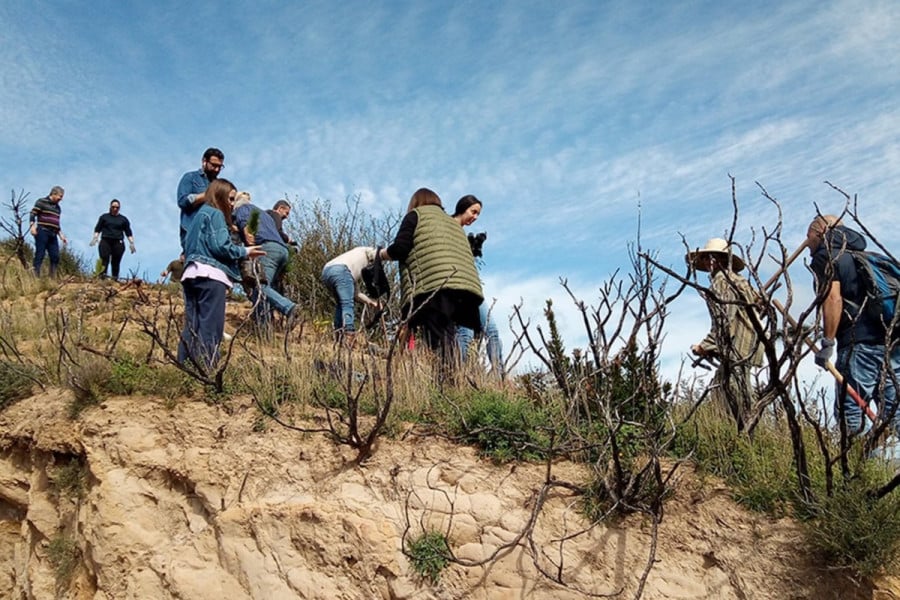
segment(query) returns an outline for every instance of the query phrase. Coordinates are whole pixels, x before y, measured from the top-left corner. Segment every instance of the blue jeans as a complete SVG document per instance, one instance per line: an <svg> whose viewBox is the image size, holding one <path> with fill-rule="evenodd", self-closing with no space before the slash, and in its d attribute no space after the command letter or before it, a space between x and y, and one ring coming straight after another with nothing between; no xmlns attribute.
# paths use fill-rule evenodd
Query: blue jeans
<svg viewBox="0 0 900 600"><path fill-rule="evenodd" d="M51 276L55 275L57 267L60 261L59 245L57 232L47 228L39 226L35 238L35 251L33 265L35 275L40 276L41 268L45 254L49 256L50 262L49 272Z"/></svg>
<svg viewBox="0 0 900 600"><path fill-rule="evenodd" d="M178 349L178 361L185 364L190 356L201 368L212 369L219 357L219 348L223 335L225 321L226 285L220 282L206 278L192 278L182 282L185 305L185 322Z"/></svg>
<svg viewBox="0 0 900 600"><path fill-rule="evenodd" d="M486 350L492 369L502 376L503 361L502 356L502 346L498 329L494 320L488 313L488 304L485 300L479 307L480 318L483 335L486 340ZM457 330L457 338L460 349L460 357L462 362L466 362L468 350L474 337L474 330L460 326Z"/></svg>
<svg viewBox="0 0 900 600"><path fill-rule="evenodd" d="M355 281L347 265L330 265L323 270L321 280L324 285L330 290L336 301L336 305L333 323L334 331L355 332L355 315L354 311Z"/></svg>
<svg viewBox="0 0 900 600"><path fill-rule="evenodd" d="M838 350L836 366L849 385L857 391L864 401L877 407L880 418L884 418L895 410L888 432L900 437L900 409L897 409L897 390L890 373L883 371L885 360L885 347L881 345L868 345L858 344L848 348L842 348ZM843 407L845 421L848 431L852 434L861 434L872 428L861 407L847 394L842 394L838 385L835 404L835 413L839 414L839 409ZM896 348L889 356L891 372L900 380L900 348ZM882 373L884 373L884 391L880 390L882 382Z"/></svg>
<svg viewBox="0 0 900 600"><path fill-rule="evenodd" d="M288 249L282 244L275 242L262 242L261 247L267 254L258 259L266 274L267 284L263 284L253 289L250 294L250 298L255 304L252 316L257 322L266 323L270 318L272 310L276 310L287 317L297 304L278 293L272 285L280 273L286 268L289 256ZM260 291L263 297L259 298Z"/></svg>

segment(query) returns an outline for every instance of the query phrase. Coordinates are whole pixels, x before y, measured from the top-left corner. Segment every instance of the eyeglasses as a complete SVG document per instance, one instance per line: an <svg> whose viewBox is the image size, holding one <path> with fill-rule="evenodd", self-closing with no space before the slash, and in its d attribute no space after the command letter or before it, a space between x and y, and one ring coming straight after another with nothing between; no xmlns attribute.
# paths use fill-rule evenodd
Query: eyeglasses
<svg viewBox="0 0 900 600"><path fill-rule="evenodd" d="M226 167L223 163L214 163L210 161L206 161L206 163L208 167L214 170L220 171Z"/></svg>

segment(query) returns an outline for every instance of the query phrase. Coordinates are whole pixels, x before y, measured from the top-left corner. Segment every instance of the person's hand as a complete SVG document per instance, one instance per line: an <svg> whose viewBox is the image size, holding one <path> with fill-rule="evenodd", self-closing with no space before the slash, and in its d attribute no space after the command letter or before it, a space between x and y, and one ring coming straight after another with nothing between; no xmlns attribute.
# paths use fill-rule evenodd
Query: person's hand
<svg viewBox="0 0 900 600"><path fill-rule="evenodd" d="M248 254L248 258L255 258L265 256L266 252L261 249L261 246L247 246Z"/></svg>
<svg viewBox="0 0 900 600"><path fill-rule="evenodd" d="M815 354L815 363L819 366L825 368L831 357L832 356L836 340L824 337L819 341L819 349Z"/></svg>
<svg viewBox="0 0 900 600"><path fill-rule="evenodd" d="M707 355L709 353L698 344L691 345L691 350L694 355L702 357Z"/></svg>
<svg viewBox="0 0 900 600"><path fill-rule="evenodd" d="M59 234L59 238L60 238L63 244L63 245L67 245L68 241L66 237L60 232Z"/></svg>
<svg viewBox="0 0 900 600"><path fill-rule="evenodd" d="M134 243L132 242L131 241L129 245L130 249L130 253L133 254L136 252L136 248Z"/></svg>
<svg viewBox="0 0 900 600"><path fill-rule="evenodd" d="M98 243L99 239L99 235L97 235L95 234L92 238L89 244L89 246L93 247L94 246Z"/></svg>
<svg viewBox="0 0 900 600"><path fill-rule="evenodd" d="M36 236L37 234L37 225L33 223L30 227L30 232L32 236Z"/></svg>

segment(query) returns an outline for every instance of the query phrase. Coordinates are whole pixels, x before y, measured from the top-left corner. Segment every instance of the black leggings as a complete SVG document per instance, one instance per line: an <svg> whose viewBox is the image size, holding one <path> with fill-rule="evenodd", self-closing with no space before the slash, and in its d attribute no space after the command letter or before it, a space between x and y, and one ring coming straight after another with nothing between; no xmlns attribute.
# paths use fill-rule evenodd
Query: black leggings
<svg viewBox="0 0 900 600"><path fill-rule="evenodd" d="M111 258L112 266L112 277L118 280L121 260L125 251L125 247L124 240L118 240L107 238L101 238L99 245L99 253L103 267L102 276L106 277L106 273Z"/></svg>

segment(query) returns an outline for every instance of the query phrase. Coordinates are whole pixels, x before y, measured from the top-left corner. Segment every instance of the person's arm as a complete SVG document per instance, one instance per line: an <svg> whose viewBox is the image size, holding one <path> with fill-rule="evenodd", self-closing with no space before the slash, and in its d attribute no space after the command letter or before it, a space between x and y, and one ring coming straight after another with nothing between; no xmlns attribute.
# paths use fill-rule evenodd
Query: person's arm
<svg viewBox="0 0 900 600"><path fill-rule="evenodd" d="M410 211L403 219L393 242L385 249L381 250L381 256L382 260L390 260L403 261L407 258L413 247L414 243L414 235L418 220L418 216L416 212Z"/></svg>
<svg viewBox="0 0 900 600"><path fill-rule="evenodd" d="M40 211L39 205L40 201L39 199L35 204L30 213L29 219L30 223L30 232L32 236L37 236L37 224Z"/></svg>
<svg viewBox="0 0 900 600"><path fill-rule="evenodd" d="M822 303L823 333L824 337L831 340L835 339L838 329L843 309L843 301L841 293L841 286L839 280L835 280L831 282L827 295Z"/></svg>
<svg viewBox="0 0 900 600"><path fill-rule="evenodd" d="M205 189L199 192L200 182L197 180L201 177L198 171L193 171L185 174L180 181L177 191L177 204L182 211L191 211L199 207L205 200Z"/></svg>

